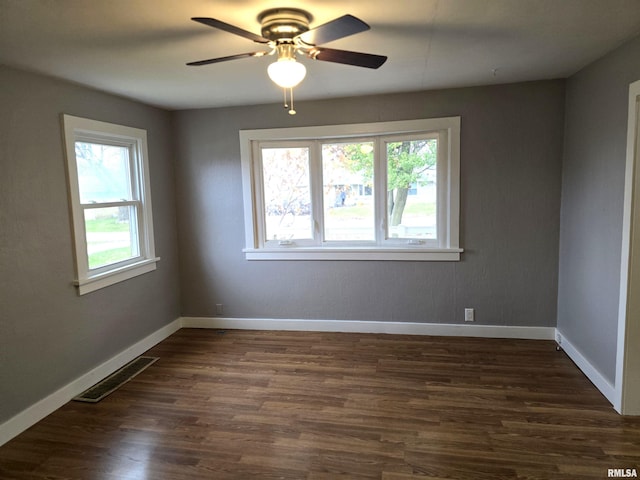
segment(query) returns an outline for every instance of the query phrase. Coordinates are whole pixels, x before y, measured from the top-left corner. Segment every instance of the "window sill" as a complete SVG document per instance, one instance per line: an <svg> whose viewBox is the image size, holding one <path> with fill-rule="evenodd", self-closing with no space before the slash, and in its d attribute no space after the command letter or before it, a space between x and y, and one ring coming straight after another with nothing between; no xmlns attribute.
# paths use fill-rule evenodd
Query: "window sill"
<svg viewBox="0 0 640 480"><path fill-rule="evenodd" d="M156 263L161 259L158 257L150 259L146 259L136 263L98 275L83 279L78 280L73 284L78 287L79 294L83 295L97 290L126 280L152 271L156 269Z"/></svg>
<svg viewBox="0 0 640 480"><path fill-rule="evenodd" d="M434 248L430 249L404 248L351 247L334 248L312 247L284 247L280 248L244 249L246 260L314 260L387 261L460 261L460 255L464 250L460 248Z"/></svg>

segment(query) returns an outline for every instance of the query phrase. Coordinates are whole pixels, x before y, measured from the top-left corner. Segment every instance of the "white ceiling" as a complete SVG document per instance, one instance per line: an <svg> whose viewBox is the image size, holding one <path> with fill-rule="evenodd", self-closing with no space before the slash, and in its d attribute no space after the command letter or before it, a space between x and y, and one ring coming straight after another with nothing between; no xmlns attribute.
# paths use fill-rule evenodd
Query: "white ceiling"
<svg viewBox="0 0 640 480"><path fill-rule="evenodd" d="M254 51L263 49L250 40L191 21L194 16L212 17L259 34L258 14L269 7L300 7L313 15L312 28L349 12L369 24L372 30L329 43L327 47L386 55L389 59L378 71L302 58L308 70L307 77L295 91L297 100L454 87L568 77L586 65L640 33L640 0L319 0L315 1L251 0L0 0L0 63L61 78L170 109L182 109L280 102L283 93L267 78L266 69L273 57L249 58L199 67L186 67L185 62Z"/></svg>

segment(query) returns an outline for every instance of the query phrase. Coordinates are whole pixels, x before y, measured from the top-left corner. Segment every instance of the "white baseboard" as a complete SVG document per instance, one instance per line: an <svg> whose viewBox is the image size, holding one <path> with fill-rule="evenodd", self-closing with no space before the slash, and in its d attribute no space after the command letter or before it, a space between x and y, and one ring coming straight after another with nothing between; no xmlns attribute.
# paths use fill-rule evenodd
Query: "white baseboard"
<svg viewBox="0 0 640 480"><path fill-rule="evenodd" d="M337 320L266 319L209 317L182 317L182 328L242 329L257 330L310 331L339 332L403 334L442 336L460 336L494 338L506 338L552 340L555 338L555 327L535 327L501 326L466 324L441 324L427 323Z"/></svg>
<svg viewBox="0 0 640 480"><path fill-rule="evenodd" d="M177 319L136 343L100 365L14 416L0 426L0 446L7 442L62 406L76 396L139 356L146 351L171 335L181 328L181 320Z"/></svg>
<svg viewBox="0 0 640 480"><path fill-rule="evenodd" d="M562 349L602 394L606 397L608 401L614 405L615 395L615 386L608 381L582 354L560 330L557 330L557 335L556 339Z"/></svg>

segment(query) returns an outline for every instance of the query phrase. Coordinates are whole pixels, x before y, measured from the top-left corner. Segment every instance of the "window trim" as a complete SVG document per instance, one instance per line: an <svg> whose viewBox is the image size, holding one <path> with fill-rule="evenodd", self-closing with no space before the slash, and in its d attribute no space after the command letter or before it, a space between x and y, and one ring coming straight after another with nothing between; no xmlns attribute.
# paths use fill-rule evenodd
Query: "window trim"
<svg viewBox="0 0 640 480"><path fill-rule="evenodd" d="M243 251L247 260L388 260L411 261L458 261L463 250L459 245L459 206L460 116L427 119L355 124L248 130L239 131L242 176L245 231L245 247ZM438 200L446 203L445 215L437 221L443 223L444 243L440 243L437 248L403 243L385 242L371 246L343 246L322 244L313 246L290 246L284 245L276 247L261 245L261 220L259 194L260 188L256 165L259 154L259 142L338 140L360 139L364 137L390 137L411 134L427 134L431 132L445 132L446 153L444 167L438 170L438 175L446 175L445 188L439 189Z"/></svg>
<svg viewBox="0 0 640 480"><path fill-rule="evenodd" d="M72 217L76 278L73 283L78 287L78 294L83 295L154 270L160 258L155 256L155 252L146 130L62 114L62 118L69 194ZM131 156L129 165L134 199L120 202L106 202L95 205L81 204L75 145L77 141L126 147L130 149ZM132 206L136 209L137 232L139 251L137 256L123 261L89 270L84 214L86 209L112 205Z"/></svg>

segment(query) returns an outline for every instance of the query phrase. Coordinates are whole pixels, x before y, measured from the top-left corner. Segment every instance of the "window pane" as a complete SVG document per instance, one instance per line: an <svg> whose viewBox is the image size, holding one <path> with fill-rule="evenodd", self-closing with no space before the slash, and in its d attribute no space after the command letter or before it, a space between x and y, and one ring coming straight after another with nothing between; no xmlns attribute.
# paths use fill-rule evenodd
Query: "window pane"
<svg viewBox="0 0 640 480"><path fill-rule="evenodd" d="M89 269L93 269L127 260L139 256L136 215L136 210L134 206L122 206L120 207L98 208L85 209L85 226Z"/></svg>
<svg viewBox="0 0 640 480"><path fill-rule="evenodd" d="M413 140L387 143L387 200L388 234L389 238L432 239L437 238L437 184L436 180L437 140L432 138L427 140Z"/></svg>
<svg viewBox="0 0 640 480"><path fill-rule="evenodd" d="M368 142L351 143L323 144L322 149L324 222L324 240L329 241L370 241L375 240L375 221L373 171L373 142Z"/></svg>
<svg viewBox="0 0 640 480"><path fill-rule="evenodd" d="M309 161L309 150L306 146L299 148L262 148L262 161L264 185L264 193L266 240L313 239L313 233L311 205Z"/></svg>
<svg viewBox="0 0 640 480"><path fill-rule="evenodd" d="M128 200L132 200L129 151L129 147L106 145L76 141L75 146L80 198L80 202L86 204Z"/></svg>

